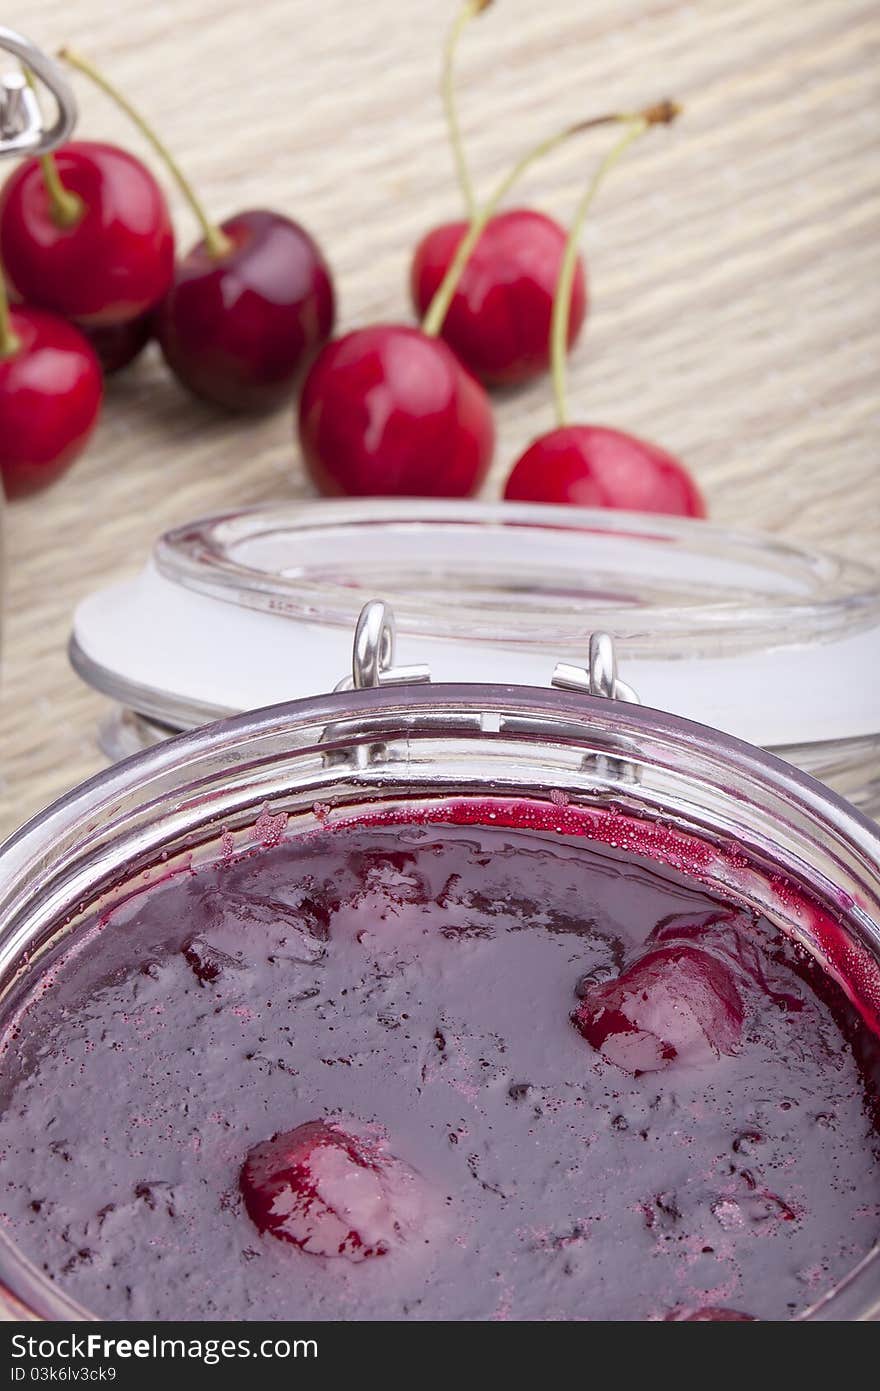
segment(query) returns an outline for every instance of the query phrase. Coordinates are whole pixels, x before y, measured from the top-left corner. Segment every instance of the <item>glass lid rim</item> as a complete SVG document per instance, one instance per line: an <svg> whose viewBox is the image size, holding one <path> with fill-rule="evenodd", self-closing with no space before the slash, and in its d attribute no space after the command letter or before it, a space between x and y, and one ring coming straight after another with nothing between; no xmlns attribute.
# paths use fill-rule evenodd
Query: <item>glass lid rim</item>
<svg viewBox="0 0 880 1391"><path fill-rule="evenodd" d="M783 537L666 515L503 501L373 498L292 500L212 515L171 529L157 540L152 557L160 576L201 595L324 627L348 627L356 616L366 591L322 575L311 580L245 564L227 554L224 546L287 533L313 536L324 530L347 531L353 538L375 528L390 535L410 527L439 536L451 527L528 532L548 538L558 531L617 540L621 545L676 547L708 562L726 555L771 573L799 573L810 581L804 593L730 590L730 598L705 600L706 584L693 581L694 604L623 604L602 611L602 625L623 639L651 628L648 644L667 654L677 635L717 641L783 643L830 637L880 623L880 573L870 566ZM411 588L404 594L384 593L394 604L400 630L463 641L542 646L569 641L582 634L587 619L576 604L570 614L532 604L517 605L512 622L505 617L509 609L469 603L466 588L448 591L446 600L425 601ZM519 557L511 556L511 574ZM365 587L383 589L371 580Z"/></svg>

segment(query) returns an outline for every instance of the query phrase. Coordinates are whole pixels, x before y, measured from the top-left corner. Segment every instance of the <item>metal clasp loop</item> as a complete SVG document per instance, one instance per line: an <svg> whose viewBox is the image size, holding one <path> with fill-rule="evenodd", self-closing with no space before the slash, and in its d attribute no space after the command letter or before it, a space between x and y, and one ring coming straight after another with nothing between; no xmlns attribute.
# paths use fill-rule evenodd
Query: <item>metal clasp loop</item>
<svg viewBox="0 0 880 1391"><path fill-rule="evenodd" d="M334 689L338 691L348 691L381 686L430 682L430 669L427 665L395 666L396 628L394 615L390 605L380 600L374 600L363 606L357 622L352 649L352 673L338 682Z"/></svg>
<svg viewBox="0 0 880 1391"><path fill-rule="evenodd" d="M582 668L566 663L558 663L554 670L551 682L553 687L636 704L641 704L639 696L629 684L620 679L617 673L617 658L613 639L608 633L598 632L591 635L589 641L589 660L587 668Z"/></svg>
<svg viewBox="0 0 880 1391"><path fill-rule="evenodd" d="M374 600L363 606L358 617L353 640L351 674L342 678L333 689L338 692L430 682L430 669L427 665L395 666L396 628L392 607L384 601ZM325 763L329 766L340 764L362 770L387 759L387 748L380 739L368 744L355 741L325 754ZM356 736L359 726L355 719L346 724L336 725L331 733L334 740L344 739L346 731ZM328 742L331 736L329 730L325 730L321 742Z"/></svg>
<svg viewBox="0 0 880 1391"><path fill-rule="evenodd" d="M49 126L45 122L36 93L30 88L21 70L0 75L0 155L33 155L44 154L64 142L72 132L76 120L77 110L72 88L60 68L28 39L0 25L0 49L10 53L47 88L53 97L57 108L55 121Z"/></svg>
<svg viewBox="0 0 880 1391"><path fill-rule="evenodd" d="M633 688L618 676L616 651L613 639L607 632L597 632L590 635L588 667L582 668L560 662L555 667L551 683L553 687L612 700L641 704L640 698ZM640 774L637 764L618 757L602 754L589 761L603 777L609 777L624 782L637 782Z"/></svg>

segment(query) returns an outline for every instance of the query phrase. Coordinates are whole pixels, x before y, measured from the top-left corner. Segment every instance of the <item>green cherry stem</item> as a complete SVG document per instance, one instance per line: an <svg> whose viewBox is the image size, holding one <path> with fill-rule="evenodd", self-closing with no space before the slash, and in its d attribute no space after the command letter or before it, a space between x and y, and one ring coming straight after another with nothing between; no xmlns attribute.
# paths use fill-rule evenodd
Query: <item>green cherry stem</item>
<svg viewBox="0 0 880 1391"><path fill-rule="evenodd" d="M486 202L476 211L436 292L428 307L422 322L422 331L429 336L439 335L462 273L483 231L507 193L532 166L573 136L591 128L626 121L632 122L635 117L612 114L589 119L566 128L545 139L524 155L498 184Z"/></svg>
<svg viewBox="0 0 880 1391"><path fill-rule="evenodd" d="M52 221L58 228L71 228L78 224L85 212L85 206L78 194L65 188L58 172L57 164L52 153L38 156L42 174L49 201L49 210ZM25 79L33 92L38 91L33 75L28 68L24 67L23 72Z"/></svg>
<svg viewBox="0 0 880 1391"><path fill-rule="evenodd" d="M76 226L84 214L85 206L79 195L65 188L61 181L56 162L51 153L40 157L41 170L50 203L50 215L54 223L61 228L70 228Z"/></svg>
<svg viewBox="0 0 880 1391"><path fill-rule="evenodd" d="M12 328L10 306L4 278L0 272L0 362L15 355L21 347L21 340Z"/></svg>
<svg viewBox="0 0 880 1391"><path fill-rule="evenodd" d="M167 168L190 207L201 228L206 248L211 256L219 259L233 250L233 243L220 227L209 220L202 204L192 186L168 148L152 128L121 92L89 61L69 48L64 48L59 51L58 57L90 80L112 100L128 117L156 152Z"/></svg>
<svg viewBox="0 0 880 1391"><path fill-rule="evenodd" d="M557 419L559 426L568 424L566 390L566 375L570 306L580 241L587 215L604 180L629 147L653 125L671 123L679 113L679 107L671 102L664 102L626 119L625 131L604 157L577 207L567 238L554 297L550 340L552 377Z"/></svg>
<svg viewBox="0 0 880 1391"><path fill-rule="evenodd" d="M442 90L448 132L455 163L457 177L463 196L468 218L472 219L477 210L475 194L466 158L458 115L454 78L455 60L460 39L470 22L490 6L493 0L465 0L453 24L445 44Z"/></svg>

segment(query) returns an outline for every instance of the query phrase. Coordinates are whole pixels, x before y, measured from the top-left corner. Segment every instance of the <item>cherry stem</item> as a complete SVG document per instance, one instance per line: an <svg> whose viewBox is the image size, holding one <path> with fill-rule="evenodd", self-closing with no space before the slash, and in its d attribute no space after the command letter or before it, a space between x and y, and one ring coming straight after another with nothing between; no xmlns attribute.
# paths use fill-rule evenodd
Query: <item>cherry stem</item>
<svg viewBox="0 0 880 1391"><path fill-rule="evenodd" d="M4 278L0 272L0 361L7 359L15 355L21 349L21 340L12 328L10 306Z"/></svg>
<svg viewBox="0 0 880 1391"><path fill-rule="evenodd" d="M633 120L632 116L609 114L583 121L556 133L534 147L518 161L474 215L438 288L428 307L422 322L422 331L429 336L439 335L463 271L483 231L507 193L532 166L571 137L593 127Z"/></svg>
<svg viewBox="0 0 880 1391"><path fill-rule="evenodd" d="M61 181L56 162L52 154L47 154L40 157L40 166L50 205L50 215L56 226L63 229L75 227L84 215L85 207L82 199L74 192L65 188Z"/></svg>
<svg viewBox="0 0 880 1391"><path fill-rule="evenodd" d="M220 227L208 219L203 206L174 157L152 128L119 90L85 58L68 48L62 48L57 55L70 66L87 77L113 101L128 117L151 145L166 166L192 210L202 230L205 245L210 255L216 258L221 258L233 249L233 242Z"/></svg>
<svg viewBox="0 0 880 1391"><path fill-rule="evenodd" d="M477 205L473 185L468 167L459 123L454 82L455 59L460 39L470 22L490 6L493 0L465 0L450 31L445 47L442 91L448 131L456 168L457 177L463 196L468 218L472 220L477 210Z"/></svg>
<svg viewBox="0 0 880 1391"><path fill-rule="evenodd" d="M54 224L61 229L73 227L78 224L85 212L85 204L78 194L65 188L58 172L57 164L52 154L46 154L39 157L40 166L49 201L50 215ZM33 92L38 91L33 75L28 68L23 67L24 78Z"/></svg>
<svg viewBox="0 0 880 1391"><path fill-rule="evenodd" d="M679 113L680 108L673 102L663 102L642 112L626 118L626 129L621 137L604 157L577 208L567 238L554 296L550 341L552 377L558 425L563 426L568 423L566 391L566 372L572 291L576 272L580 241L587 215L606 176L630 146L653 125L671 123Z"/></svg>

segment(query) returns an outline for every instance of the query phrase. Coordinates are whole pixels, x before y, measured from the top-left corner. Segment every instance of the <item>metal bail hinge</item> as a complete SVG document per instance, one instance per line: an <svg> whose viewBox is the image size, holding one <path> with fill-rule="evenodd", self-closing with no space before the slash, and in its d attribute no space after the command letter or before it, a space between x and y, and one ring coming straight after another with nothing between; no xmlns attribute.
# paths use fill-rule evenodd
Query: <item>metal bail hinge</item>
<svg viewBox="0 0 880 1391"><path fill-rule="evenodd" d="M555 667L551 683L553 687L608 699L641 705L640 697L630 685L619 678L614 641L607 632L592 633L589 640L589 668L582 668L560 662ZM638 782L641 776L638 763L615 755L598 754L585 759L585 767L597 772L600 776L622 782Z"/></svg>
<svg viewBox="0 0 880 1391"><path fill-rule="evenodd" d="M353 641L351 673L337 683L333 690L338 692L430 682L430 669L427 665L399 666L395 664L396 629L393 611L385 601L375 600L364 605L358 617ZM352 720L346 725L335 725L332 735L334 740L343 739L343 746L325 755L327 766L340 765L361 769L383 764L388 755L386 746L380 739L368 744L354 741L346 747L343 736L349 731L353 737L358 731L358 721ZM332 736L326 729L323 737L324 743Z"/></svg>
<svg viewBox="0 0 880 1391"><path fill-rule="evenodd" d="M77 113L72 88L58 66L28 40L11 30L0 25L0 49L12 54L51 94L56 104L56 118L50 126L45 122L36 92L30 87L21 69L0 74L0 155L37 155L46 153L65 141L73 130Z"/></svg>
<svg viewBox="0 0 880 1391"><path fill-rule="evenodd" d="M582 668L566 663L558 663L554 670L551 683L553 687L636 704L641 704L640 698L631 686L619 678L617 671L617 661L613 639L608 633L598 632L591 635L589 641L589 668Z"/></svg>
<svg viewBox="0 0 880 1391"><path fill-rule="evenodd" d="M393 611L388 603L375 599L363 606L355 630L352 655L352 672L335 685L335 691L347 691L382 686L430 682L430 669L427 665L395 666L396 626Z"/></svg>

